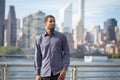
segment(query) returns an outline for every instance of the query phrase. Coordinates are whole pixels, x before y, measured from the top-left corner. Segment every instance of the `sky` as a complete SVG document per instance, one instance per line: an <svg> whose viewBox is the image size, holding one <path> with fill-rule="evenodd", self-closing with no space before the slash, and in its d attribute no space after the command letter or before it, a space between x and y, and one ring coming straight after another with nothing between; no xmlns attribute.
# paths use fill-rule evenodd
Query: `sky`
<svg viewBox="0 0 120 80"><path fill-rule="evenodd" d="M78 22L79 10L79 0L6 0L5 17L7 18L8 13L9 9L9 6L12 5L15 7L16 17L21 19L21 23L22 22L23 17L27 16L27 15L35 13L39 10L41 10L41 11L46 13L47 14L51 14L55 16L56 18L56 23L58 23L59 19L59 15L60 9L61 9L67 5L68 3L72 3L72 25L74 29L75 24L76 26ZM104 23L107 19L114 18L116 19L118 23L118 27L120 27L120 0L85 0L85 28L91 28L91 26L98 25L100 25L102 29L104 25Z"/></svg>

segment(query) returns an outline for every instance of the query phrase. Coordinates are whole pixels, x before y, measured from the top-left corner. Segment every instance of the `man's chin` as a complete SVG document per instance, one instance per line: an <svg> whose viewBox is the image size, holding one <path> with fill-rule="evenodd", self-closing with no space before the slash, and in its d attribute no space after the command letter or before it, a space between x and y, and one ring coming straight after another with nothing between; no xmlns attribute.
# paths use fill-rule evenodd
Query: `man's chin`
<svg viewBox="0 0 120 80"><path fill-rule="evenodd" d="M53 31L54 31L54 28L48 30Z"/></svg>

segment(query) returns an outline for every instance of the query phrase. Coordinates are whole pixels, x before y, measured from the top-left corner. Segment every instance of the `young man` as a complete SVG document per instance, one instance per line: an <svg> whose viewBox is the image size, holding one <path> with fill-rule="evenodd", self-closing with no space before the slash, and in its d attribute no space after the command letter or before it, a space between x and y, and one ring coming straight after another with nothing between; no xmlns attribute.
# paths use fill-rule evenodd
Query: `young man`
<svg viewBox="0 0 120 80"><path fill-rule="evenodd" d="M44 19L45 28L46 30L45 34L40 35L38 39L36 40L35 51L34 64L36 75L36 80L65 80L65 78L66 72L69 66L70 60L70 54L68 45L66 36L63 34L54 30L55 28L55 17L51 15L47 15Z"/></svg>

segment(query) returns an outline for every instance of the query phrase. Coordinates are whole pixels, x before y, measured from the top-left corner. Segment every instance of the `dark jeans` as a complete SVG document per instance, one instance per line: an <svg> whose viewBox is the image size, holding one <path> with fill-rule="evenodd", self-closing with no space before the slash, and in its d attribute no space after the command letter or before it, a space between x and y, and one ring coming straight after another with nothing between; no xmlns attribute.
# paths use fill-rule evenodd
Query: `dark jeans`
<svg viewBox="0 0 120 80"><path fill-rule="evenodd" d="M42 80L57 80L60 74L54 75L53 76L52 72L50 77L42 77Z"/></svg>

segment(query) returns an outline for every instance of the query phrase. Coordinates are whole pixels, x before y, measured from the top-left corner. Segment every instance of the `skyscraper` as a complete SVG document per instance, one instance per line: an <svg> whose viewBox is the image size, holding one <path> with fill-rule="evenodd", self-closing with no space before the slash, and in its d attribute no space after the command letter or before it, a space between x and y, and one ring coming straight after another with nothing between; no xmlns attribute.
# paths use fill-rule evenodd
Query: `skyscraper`
<svg viewBox="0 0 120 80"><path fill-rule="evenodd" d="M41 34L45 32L45 28L43 22L44 24L44 21L45 13L40 10L38 11L37 12L24 17L23 20L23 38L24 36L23 41L23 47L27 49L28 48L34 48L34 43L37 37Z"/></svg>
<svg viewBox="0 0 120 80"><path fill-rule="evenodd" d="M116 26L115 29L115 34L116 36L115 35L117 45L120 45L120 34L119 27Z"/></svg>
<svg viewBox="0 0 120 80"><path fill-rule="evenodd" d="M4 24L5 18L4 20L5 16L5 0L0 0L0 46L3 46L4 44Z"/></svg>
<svg viewBox="0 0 120 80"><path fill-rule="evenodd" d="M77 48L80 42L81 44L82 40L82 36L84 35L81 35L81 27L79 26L83 26L82 25L80 20L79 22L76 26L74 30L74 35L73 36L74 40L73 38L74 42L74 48L77 49Z"/></svg>
<svg viewBox="0 0 120 80"><path fill-rule="evenodd" d="M84 33L83 39L83 43L86 44L91 42L91 39L90 32L86 31Z"/></svg>
<svg viewBox="0 0 120 80"><path fill-rule="evenodd" d="M84 1L86 0L79 0L79 11L78 9L79 13L79 20L74 30L74 48L77 49L77 47L79 44L80 43L81 43L83 39L84 29Z"/></svg>
<svg viewBox="0 0 120 80"><path fill-rule="evenodd" d="M7 24L7 37L6 35L7 39L6 37L7 41L7 46L16 46L16 33L17 35L16 30L16 16L14 6L10 6L9 13L8 11Z"/></svg>
<svg viewBox="0 0 120 80"><path fill-rule="evenodd" d="M79 28L80 26L79 30L81 32L77 35L79 35L81 39L83 39L84 29L84 15L85 13L84 8L84 4L85 0L79 0L79 12L80 16L79 14L80 23Z"/></svg>
<svg viewBox="0 0 120 80"><path fill-rule="evenodd" d="M84 24L85 20L84 22L85 12L85 2L84 4L85 0L79 0L79 11L78 9L79 13L79 17L81 21L82 26L81 27L81 28L83 31L82 35L84 32Z"/></svg>
<svg viewBox="0 0 120 80"><path fill-rule="evenodd" d="M94 26L90 28L89 32L91 33L91 38L92 36L94 37L90 40L93 41L94 44L97 44L98 42L98 34L100 31L100 25L94 25Z"/></svg>
<svg viewBox="0 0 120 80"><path fill-rule="evenodd" d="M67 33L65 32L70 33L72 34L72 3L67 4L64 8L63 7L60 11L60 32Z"/></svg>
<svg viewBox="0 0 120 80"><path fill-rule="evenodd" d="M104 28L107 29L109 38L110 41L115 40L115 30L114 32L116 25L117 27L117 21L113 18L109 19L108 20L104 22Z"/></svg>

